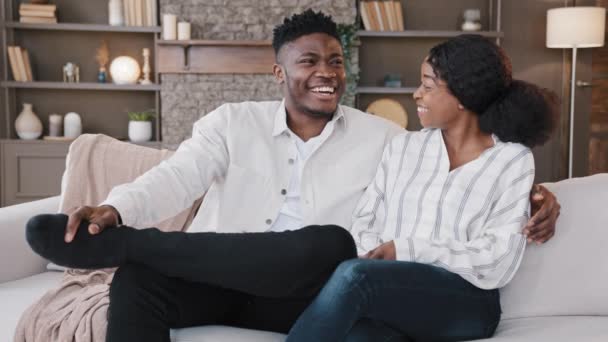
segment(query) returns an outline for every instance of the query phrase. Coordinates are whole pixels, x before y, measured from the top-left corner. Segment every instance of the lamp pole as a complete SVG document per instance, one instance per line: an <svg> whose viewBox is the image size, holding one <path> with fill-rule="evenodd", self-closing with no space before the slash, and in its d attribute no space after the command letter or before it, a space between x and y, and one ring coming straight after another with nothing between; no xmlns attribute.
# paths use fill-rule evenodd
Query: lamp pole
<svg viewBox="0 0 608 342"><path fill-rule="evenodd" d="M577 48L575 45L572 49L572 59L571 76L570 99L569 138L569 157L568 174L568 178L572 178L573 172L573 146L574 138L573 140L574 128L574 117L575 95L575 77L576 73L577 53Z"/></svg>

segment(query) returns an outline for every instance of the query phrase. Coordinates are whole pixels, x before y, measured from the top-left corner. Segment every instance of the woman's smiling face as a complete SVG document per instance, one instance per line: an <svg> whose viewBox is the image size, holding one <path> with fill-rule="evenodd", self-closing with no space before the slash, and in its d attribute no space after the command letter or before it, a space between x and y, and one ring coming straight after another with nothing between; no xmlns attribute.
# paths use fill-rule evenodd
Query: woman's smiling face
<svg viewBox="0 0 608 342"><path fill-rule="evenodd" d="M459 108L462 108L458 100L450 91L446 82L438 77L435 73L431 65L425 60L421 66L421 84L414 93L413 96L417 106L417 113L420 119L421 125L426 128L436 128L443 129L447 128L449 124L457 119L461 113Z"/></svg>

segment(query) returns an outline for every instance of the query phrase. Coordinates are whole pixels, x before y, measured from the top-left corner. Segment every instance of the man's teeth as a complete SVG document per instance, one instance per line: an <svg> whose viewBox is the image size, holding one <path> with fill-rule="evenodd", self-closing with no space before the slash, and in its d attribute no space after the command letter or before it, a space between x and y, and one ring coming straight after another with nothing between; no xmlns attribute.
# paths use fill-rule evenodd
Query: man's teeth
<svg viewBox="0 0 608 342"><path fill-rule="evenodd" d="M418 113L419 112L428 112L428 108L419 106L417 108Z"/></svg>
<svg viewBox="0 0 608 342"><path fill-rule="evenodd" d="M335 88L331 87L323 86L325 87L316 87L312 89L313 92L324 93L328 93L333 94L335 90Z"/></svg>

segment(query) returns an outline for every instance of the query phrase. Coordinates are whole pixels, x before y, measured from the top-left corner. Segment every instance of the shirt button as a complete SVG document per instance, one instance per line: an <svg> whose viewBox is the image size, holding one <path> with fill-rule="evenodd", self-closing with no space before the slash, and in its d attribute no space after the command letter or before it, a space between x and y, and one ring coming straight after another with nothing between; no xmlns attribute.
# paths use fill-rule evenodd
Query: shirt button
<svg viewBox="0 0 608 342"><path fill-rule="evenodd" d="M264 222L267 222L265 223L269 225L273 222L272 221L271 219L268 219Z"/></svg>
<svg viewBox="0 0 608 342"><path fill-rule="evenodd" d="M288 161L288 162L290 165L294 164L295 160L292 158L291 157Z"/></svg>
<svg viewBox="0 0 608 342"><path fill-rule="evenodd" d="M287 193L286 189L282 189L281 192L282 195L286 195Z"/></svg>

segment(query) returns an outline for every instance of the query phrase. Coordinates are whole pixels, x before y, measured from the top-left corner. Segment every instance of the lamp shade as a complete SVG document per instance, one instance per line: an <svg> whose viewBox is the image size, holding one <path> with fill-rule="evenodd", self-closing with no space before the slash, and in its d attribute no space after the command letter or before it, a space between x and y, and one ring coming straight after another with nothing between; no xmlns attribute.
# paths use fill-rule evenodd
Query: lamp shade
<svg viewBox="0 0 608 342"><path fill-rule="evenodd" d="M548 10L547 15L546 46L549 48L582 48L599 47L604 45L605 31L606 9L602 7L563 7Z"/></svg>

